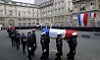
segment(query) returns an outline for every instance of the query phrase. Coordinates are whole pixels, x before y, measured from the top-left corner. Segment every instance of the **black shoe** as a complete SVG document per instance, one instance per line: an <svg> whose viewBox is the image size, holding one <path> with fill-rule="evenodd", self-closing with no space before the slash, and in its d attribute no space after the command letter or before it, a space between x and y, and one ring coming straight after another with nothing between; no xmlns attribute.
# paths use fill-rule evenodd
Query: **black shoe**
<svg viewBox="0 0 100 60"><path fill-rule="evenodd" d="M74 60L74 58L68 57L66 58L69 60Z"/></svg>
<svg viewBox="0 0 100 60"><path fill-rule="evenodd" d="M50 57L46 58L49 59L50 59Z"/></svg>
<svg viewBox="0 0 100 60"><path fill-rule="evenodd" d="M32 55L33 58L36 58L34 57L36 56Z"/></svg>
<svg viewBox="0 0 100 60"><path fill-rule="evenodd" d="M43 57L41 55L40 59L43 60Z"/></svg>
<svg viewBox="0 0 100 60"><path fill-rule="evenodd" d="M23 52L24 55L26 52Z"/></svg>
<svg viewBox="0 0 100 60"><path fill-rule="evenodd" d="M32 60L33 59L29 56L26 56L30 59L28 60Z"/></svg>

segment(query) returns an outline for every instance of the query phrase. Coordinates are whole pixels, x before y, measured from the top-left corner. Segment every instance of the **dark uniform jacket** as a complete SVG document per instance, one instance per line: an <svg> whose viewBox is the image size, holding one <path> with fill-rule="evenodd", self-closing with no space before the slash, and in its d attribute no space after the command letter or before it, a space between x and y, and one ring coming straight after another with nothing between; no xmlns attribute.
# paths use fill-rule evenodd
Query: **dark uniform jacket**
<svg viewBox="0 0 100 60"><path fill-rule="evenodd" d="M36 37L35 33L32 33L32 43L35 44L36 44Z"/></svg>
<svg viewBox="0 0 100 60"><path fill-rule="evenodd" d="M63 45L63 43L62 38L56 38L56 46L58 47L62 47Z"/></svg>
<svg viewBox="0 0 100 60"><path fill-rule="evenodd" d="M9 34L10 32L10 37L15 37L15 31L10 31Z"/></svg>
<svg viewBox="0 0 100 60"><path fill-rule="evenodd" d="M50 43L50 39L48 35L46 38L48 45Z"/></svg>
<svg viewBox="0 0 100 60"><path fill-rule="evenodd" d="M22 36L21 37L21 41L22 43L26 43L27 40L25 35L24 35Z"/></svg>
<svg viewBox="0 0 100 60"><path fill-rule="evenodd" d="M76 36L72 36L68 42L68 43L77 44L77 37Z"/></svg>
<svg viewBox="0 0 100 60"><path fill-rule="evenodd" d="M46 38L42 37L41 38L40 42L43 47L46 48L48 44L48 40L47 42Z"/></svg>
<svg viewBox="0 0 100 60"><path fill-rule="evenodd" d="M33 36L29 35L27 37L27 46L31 46L30 47L33 45L32 41L32 37Z"/></svg>
<svg viewBox="0 0 100 60"><path fill-rule="evenodd" d="M19 39L21 37L19 33L16 33L15 35L16 39Z"/></svg>

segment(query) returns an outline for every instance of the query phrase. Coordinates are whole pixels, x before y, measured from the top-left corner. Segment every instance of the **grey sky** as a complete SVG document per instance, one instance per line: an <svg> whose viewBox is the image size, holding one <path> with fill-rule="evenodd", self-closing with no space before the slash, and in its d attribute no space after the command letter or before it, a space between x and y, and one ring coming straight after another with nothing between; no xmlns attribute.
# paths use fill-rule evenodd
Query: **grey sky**
<svg viewBox="0 0 100 60"><path fill-rule="evenodd" d="M11 0L14 1L22 2L29 3L34 3L34 0Z"/></svg>

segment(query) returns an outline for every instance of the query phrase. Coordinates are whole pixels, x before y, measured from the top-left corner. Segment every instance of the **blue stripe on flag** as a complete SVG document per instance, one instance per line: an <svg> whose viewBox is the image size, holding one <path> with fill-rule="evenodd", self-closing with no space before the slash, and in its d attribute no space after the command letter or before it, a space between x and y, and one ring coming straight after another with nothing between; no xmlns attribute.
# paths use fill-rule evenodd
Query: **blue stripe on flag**
<svg viewBox="0 0 100 60"><path fill-rule="evenodd" d="M90 13L90 18L91 16L91 11Z"/></svg>
<svg viewBox="0 0 100 60"><path fill-rule="evenodd" d="M81 14L76 15L78 16L78 20L79 26L81 26L80 15Z"/></svg>
<svg viewBox="0 0 100 60"><path fill-rule="evenodd" d="M49 33L50 29L48 28L44 28L43 27L42 32L46 32L46 35L49 36Z"/></svg>

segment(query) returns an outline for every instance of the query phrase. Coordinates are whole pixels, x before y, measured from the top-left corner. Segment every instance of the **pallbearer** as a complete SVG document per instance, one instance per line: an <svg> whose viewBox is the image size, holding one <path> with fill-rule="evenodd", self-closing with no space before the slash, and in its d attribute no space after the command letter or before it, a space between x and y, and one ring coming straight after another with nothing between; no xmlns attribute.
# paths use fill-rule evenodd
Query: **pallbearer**
<svg viewBox="0 0 100 60"><path fill-rule="evenodd" d="M28 54L27 58L28 56L29 60L32 60L32 52L31 54L32 50L32 44L31 40L32 42L31 32L28 32L27 35L27 44Z"/></svg>
<svg viewBox="0 0 100 60"><path fill-rule="evenodd" d="M67 55L69 60L74 60L74 55L75 57L77 43L77 32L73 32L75 33L72 33L72 35L70 39L68 41L69 46L70 50L68 54Z"/></svg>
<svg viewBox="0 0 100 60"><path fill-rule="evenodd" d="M12 46L15 46L16 42L15 39L15 35L16 31L14 30L10 30L9 35L11 39Z"/></svg>
<svg viewBox="0 0 100 60"><path fill-rule="evenodd" d="M37 47L36 40L36 38L35 29L32 30L32 36L31 34L32 38L32 56L34 56L34 53Z"/></svg>
<svg viewBox="0 0 100 60"><path fill-rule="evenodd" d="M23 52L24 55L25 53L26 46L27 40L27 39L24 33L22 33L21 40Z"/></svg>
<svg viewBox="0 0 100 60"><path fill-rule="evenodd" d="M21 36L19 32L17 31L16 30L15 36L16 46L17 50L19 50L20 44L20 40Z"/></svg>
<svg viewBox="0 0 100 60"><path fill-rule="evenodd" d="M42 46L42 56L39 58L42 60L47 60L48 56L47 53L48 45L47 47L48 43L46 36L46 33L44 32L41 33L41 38L40 42Z"/></svg>
<svg viewBox="0 0 100 60"><path fill-rule="evenodd" d="M50 59L49 52L49 50L50 38L47 34L46 36L47 44L47 58Z"/></svg>
<svg viewBox="0 0 100 60"><path fill-rule="evenodd" d="M63 45L62 37L62 33L58 33L57 35L56 42L57 51L59 52L56 53L56 57L57 56L55 60L61 60L61 56L63 55L62 49Z"/></svg>

